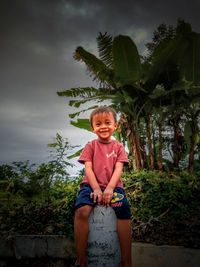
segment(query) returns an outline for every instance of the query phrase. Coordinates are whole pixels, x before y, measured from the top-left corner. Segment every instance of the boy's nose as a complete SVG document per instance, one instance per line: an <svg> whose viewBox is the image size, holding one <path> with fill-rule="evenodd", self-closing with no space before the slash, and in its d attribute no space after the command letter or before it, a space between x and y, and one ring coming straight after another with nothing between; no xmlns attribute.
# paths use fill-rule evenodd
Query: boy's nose
<svg viewBox="0 0 200 267"><path fill-rule="evenodd" d="M108 127L104 124L102 124L101 127L101 129L106 128Z"/></svg>

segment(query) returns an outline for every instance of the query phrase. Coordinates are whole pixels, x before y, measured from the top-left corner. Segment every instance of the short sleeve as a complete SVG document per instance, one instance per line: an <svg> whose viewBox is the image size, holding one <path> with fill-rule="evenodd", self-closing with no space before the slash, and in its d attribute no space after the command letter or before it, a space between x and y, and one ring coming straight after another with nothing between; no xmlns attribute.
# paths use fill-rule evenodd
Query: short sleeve
<svg viewBox="0 0 200 267"><path fill-rule="evenodd" d="M122 162L126 164L126 166L129 162L126 152L122 144L120 144L117 156L117 162Z"/></svg>
<svg viewBox="0 0 200 267"><path fill-rule="evenodd" d="M84 148L78 160L79 163L83 164L87 161L91 161L92 163L93 152L92 148L91 143L88 143Z"/></svg>

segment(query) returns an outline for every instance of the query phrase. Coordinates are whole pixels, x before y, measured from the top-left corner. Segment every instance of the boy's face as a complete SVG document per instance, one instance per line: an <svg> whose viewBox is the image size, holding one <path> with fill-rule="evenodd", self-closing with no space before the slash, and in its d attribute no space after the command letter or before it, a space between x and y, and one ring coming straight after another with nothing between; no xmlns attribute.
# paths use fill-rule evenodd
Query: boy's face
<svg viewBox="0 0 200 267"><path fill-rule="evenodd" d="M109 142L114 131L117 127L117 123L116 123L114 118L111 112L108 113L104 112L105 113L100 113L93 116L92 121L92 129L95 134L99 137L100 141L107 142Z"/></svg>

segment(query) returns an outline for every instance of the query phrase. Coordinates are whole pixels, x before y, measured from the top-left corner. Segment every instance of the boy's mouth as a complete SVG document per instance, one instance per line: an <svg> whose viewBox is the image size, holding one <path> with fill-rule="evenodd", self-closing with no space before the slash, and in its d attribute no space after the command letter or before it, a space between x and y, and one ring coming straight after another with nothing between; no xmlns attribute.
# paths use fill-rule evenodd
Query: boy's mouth
<svg viewBox="0 0 200 267"><path fill-rule="evenodd" d="M110 131L107 130L101 130L100 133L106 133Z"/></svg>

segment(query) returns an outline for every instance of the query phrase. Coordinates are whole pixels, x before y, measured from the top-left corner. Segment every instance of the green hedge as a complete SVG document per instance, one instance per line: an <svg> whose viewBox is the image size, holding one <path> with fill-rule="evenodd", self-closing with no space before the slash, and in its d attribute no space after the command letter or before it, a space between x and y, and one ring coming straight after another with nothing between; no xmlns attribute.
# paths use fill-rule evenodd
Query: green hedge
<svg viewBox="0 0 200 267"><path fill-rule="evenodd" d="M38 195L32 199L23 199L13 195L9 197L9 200L1 201L0 224L0 234L5 234L9 232L13 232L17 234L54 234L65 235L69 237L73 237L73 229L74 213L73 208L79 189L79 180L75 180L77 181L59 183L55 184L55 186L49 190L49 198L47 199L42 195Z"/></svg>
<svg viewBox="0 0 200 267"><path fill-rule="evenodd" d="M179 222L183 223L185 219L190 218L194 215L199 219L200 209L200 173L188 174L187 172L175 173L162 173L155 171L139 171L141 172L123 173L122 178L124 182L126 193L131 205L133 230L135 226L147 223L153 218L158 220L161 225L175 225ZM31 199L24 199L15 194L9 195L8 200L1 201L0 228L0 233L5 234L11 231L20 234L58 234L73 237L73 227L74 215L73 208L79 189L80 178L70 182L59 182L54 184L54 187L50 188L48 194L48 199L42 195L38 195ZM196 234L200 235L200 231ZM141 231L140 236L143 234Z"/></svg>
<svg viewBox="0 0 200 267"><path fill-rule="evenodd" d="M147 222L151 217L155 218L159 217L163 223L176 222L190 216L192 213L200 211L200 173L190 174L186 172L176 173L163 173L156 171L145 171L127 173L123 173L123 178L127 195L131 205L132 216L136 220Z"/></svg>

